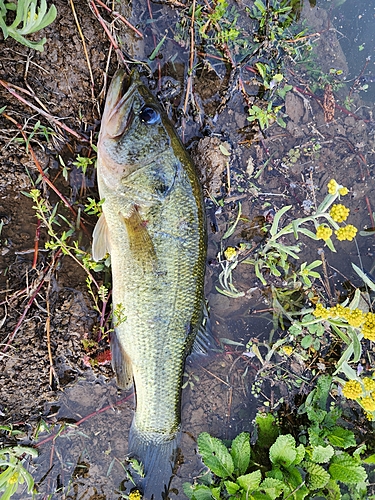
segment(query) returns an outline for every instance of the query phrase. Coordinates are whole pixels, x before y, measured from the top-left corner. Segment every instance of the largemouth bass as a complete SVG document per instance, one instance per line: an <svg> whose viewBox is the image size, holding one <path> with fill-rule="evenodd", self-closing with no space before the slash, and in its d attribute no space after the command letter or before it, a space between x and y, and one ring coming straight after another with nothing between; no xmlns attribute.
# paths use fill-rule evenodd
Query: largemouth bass
<svg viewBox="0 0 375 500"><path fill-rule="evenodd" d="M206 251L205 219L201 187L191 160L163 110L146 86L142 84L137 73L126 76L123 70L117 70L108 92L99 138L97 172L100 198L104 199L103 210L93 233L93 256L95 260L102 259L108 252L111 256L114 321L114 334L111 339L112 362L119 386L128 389L134 381L136 397L136 409L129 436L129 455L134 456L143 463L145 470L143 489L145 498L161 499L171 478L180 428L180 403L181 383L185 360L191 349L202 320L203 292Z"/></svg>

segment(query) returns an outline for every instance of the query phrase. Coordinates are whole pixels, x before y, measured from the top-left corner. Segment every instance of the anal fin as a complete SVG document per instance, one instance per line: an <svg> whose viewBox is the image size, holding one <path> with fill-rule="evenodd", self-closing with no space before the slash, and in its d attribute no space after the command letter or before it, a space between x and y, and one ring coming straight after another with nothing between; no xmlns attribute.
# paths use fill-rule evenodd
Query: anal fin
<svg viewBox="0 0 375 500"><path fill-rule="evenodd" d="M121 345L118 339L116 331L111 333L111 343L112 365L114 371L116 375L117 381L117 385L121 388L127 390L131 387L133 383L132 368L130 359Z"/></svg>

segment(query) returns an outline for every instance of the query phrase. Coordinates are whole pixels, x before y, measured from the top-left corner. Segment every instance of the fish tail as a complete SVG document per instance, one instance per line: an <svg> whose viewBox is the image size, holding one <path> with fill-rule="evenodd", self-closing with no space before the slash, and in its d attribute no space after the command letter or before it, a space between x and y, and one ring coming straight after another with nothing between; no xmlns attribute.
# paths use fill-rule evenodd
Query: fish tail
<svg viewBox="0 0 375 500"><path fill-rule="evenodd" d="M144 500L162 500L167 498L168 490L176 460L180 434L178 431L172 439L167 440L159 434L155 433L146 433L139 431L133 420L129 435L129 456L136 459L143 464L144 472L144 477L138 485L142 491Z"/></svg>

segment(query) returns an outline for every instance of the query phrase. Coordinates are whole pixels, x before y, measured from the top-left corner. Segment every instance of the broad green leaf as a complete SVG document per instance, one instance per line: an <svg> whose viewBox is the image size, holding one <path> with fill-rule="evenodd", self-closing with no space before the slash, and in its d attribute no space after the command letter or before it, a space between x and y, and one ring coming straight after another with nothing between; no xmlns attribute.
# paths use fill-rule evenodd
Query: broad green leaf
<svg viewBox="0 0 375 500"><path fill-rule="evenodd" d="M249 466L251 450L250 449L250 437L249 433L243 432L236 437L233 441L231 447L231 454L233 461L234 465L234 469L237 475L241 475L245 474Z"/></svg>
<svg viewBox="0 0 375 500"><path fill-rule="evenodd" d="M231 477L234 470L233 460L227 449L222 441L209 435L208 433L201 433L198 438L198 448L204 463L216 476L223 478Z"/></svg>
<svg viewBox="0 0 375 500"><path fill-rule="evenodd" d="M257 470L253 472L245 475L240 476L237 478L237 482L240 486L242 488L248 493L252 492L253 490L257 490L262 479L261 470Z"/></svg>
<svg viewBox="0 0 375 500"><path fill-rule="evenodd" d="M345 484L353 484L358 483L367 479L367 474L365 470L362 466L358 464L357 460L351 456L347 453L343 453L333 457L329 468L329 472L332 478L339 481L343 482Z"/></svg>
<svg viewBox="0 0 375 500"><path fill-rule="evenodd" d="M297 455L294 437L289 434L287 435L282 435L277 438L275 442L271 447L269 451L269 456L272 463L286 468L290 466L295 460Z"/></svg>
<svg viewBox="0 0 375 500"><path fill-rule="evenodd" d="M303 444L300 444L300 445L296 447L296 457L293 462L293 465L298 465L304 459L305 455L305 448Z"/></svg>
<svg viewBox="0 0 375 500"><path fill-rule="evenodd" d="M302 466L306 471L308 475L306 482L310 490L314 490L324 488L330 480L330 475L322 466L312 462L303 462Z"/></svg>
<svg viewBox="0 0 375 500"><path fill-rule="evenodd" d="M371 455L362 461L365 463L371 464L375 464L375 454L373 454Z"/></svg>
<svg viewBox="0 0 375 500"><path fill-rule="evenodd" d="M328 463L333 455L334 454L334 450L331 445L326 446L316 445L318 446L314 446L312 452L311 457L311 461L317 463L321 464L322 463Z"/></svg>
<svg viewBox="0 0 375 500"><path fill-rule="evenodd" d="M234 495L240 488L240 487L238 484L228 480L229 481L224 481L224 484L228 494L230 495Z"/></svg>
<svg viewBox="0 0 375 500"><path fill-rule="evenodd" d="M260 485L260 489L264 491L274 500L280 496L281 494L285 489L285 484L284 482L274 478L268 477L264 479L264 480Z"/></svg>
<svg viewBox="0 0 375 500"><path fill-rule="evenodd" d="M347 429L341 428L343 427L336 426L329 434L327 437L330 443L334 446L336 446L344 449L356 446L356 440L353 432Z"/></svg>
<svg viewBox="0 0 375 500"><path fill-rule="evenodd" d="M184 483L183 484L183 491L186 496L190 499L194 498L193 497L194 492L195 488L194 487L191 483L186 482Z"/></svg>
<svg viewBox="0 0 375 500"><path fill-rule="evenodd" d="M276 423L275 417L270 413L267 414L263 413L258 413L256 416L257 433L258 435L256 444L258 447L268 449L276 440L279 435L279 429Z"/></svg>
<svg viewBox="0 0 375 500"><path fill-rule="evenodd" d="M309 491L304 484L304 482L300 473L296 467L293 466L283 471L285 479L286 485L287 483L290 489L291 495L285 495L285 498L289 498L295 500L304 500L309 493Z"/></svg>
<svg viewBox="0 0 375 500"><path fill-rule="evenodd" d="M332 479L330 479L330 480L325 487L325 491L327 492L326 500L341 500L342 498L340 487L336 481Z"/></svg>
<svg viewBox="0 0 375 500"><path fill-rule="evenodd" d="M313 341L313 337L310 335L305 335L301 341L301 347L304 349L308 349L311 345Z"/></svg>
<svg viewBox="0 0 375 500"><path fill-rule="evenodd" d="M213 496L211 493L211 489L207 486L203 485L198 485L198 486L194 488L193 497L192 495L192 500L212 500Z"/></svg>

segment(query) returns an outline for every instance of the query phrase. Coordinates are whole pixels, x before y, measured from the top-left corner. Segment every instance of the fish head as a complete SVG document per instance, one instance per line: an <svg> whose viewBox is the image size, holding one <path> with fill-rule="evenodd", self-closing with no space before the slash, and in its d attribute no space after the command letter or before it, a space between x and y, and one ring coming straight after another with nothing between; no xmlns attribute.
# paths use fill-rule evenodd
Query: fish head
<svg viewBox="0 0 375 500"><path fill-rule="evenodd" d="M123 69L119 69L114 76L108 92L98 142L98 176L110 187L114 188L120 185L122 181L136 170L149 164L162 154L175 138L175 133L164 111L150 91L141 81L136 70L128 76Z"/></svg>

